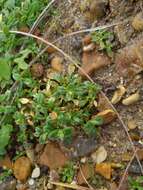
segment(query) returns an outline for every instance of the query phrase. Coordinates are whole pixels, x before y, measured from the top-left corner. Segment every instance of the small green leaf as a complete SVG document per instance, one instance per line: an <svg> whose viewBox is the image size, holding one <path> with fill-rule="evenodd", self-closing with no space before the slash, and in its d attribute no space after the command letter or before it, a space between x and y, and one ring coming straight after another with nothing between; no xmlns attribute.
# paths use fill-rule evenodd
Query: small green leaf
<svg viewBox="0 0 143 190"><path fill-rule="evenodd" d="M3 125L1 129L0 130L0 154L1 156L5 154L6 150L5 149L9 142L11 135L11 133L13 129L12 125L6 124L8 125Z"/></svg>
<svg viewBox="0 0 143 190"><path fill-rule="evenodd" d="M10 80L11 74L11 68L9 62L6 58L0 58L0 80L6 79L4 80Z"/></svg>

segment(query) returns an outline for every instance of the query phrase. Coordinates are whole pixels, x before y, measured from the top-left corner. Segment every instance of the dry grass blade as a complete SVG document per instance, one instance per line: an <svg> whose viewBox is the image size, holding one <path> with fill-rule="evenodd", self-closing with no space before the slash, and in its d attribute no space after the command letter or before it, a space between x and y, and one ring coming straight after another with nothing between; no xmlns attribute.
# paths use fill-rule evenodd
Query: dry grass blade
<svg viewBox="0 0 143 190"><path fill-rule="evenodd" d="M123 22L119 22L117 23L110 24L108 25L100 26L92 28L81 30L67 34L59 38L53 42L51 43L55 44L55 43L65 39L72 36L83 33L92 32L99 30L108 28L121 24L123 24ZM40 51L38 55L33 59L35 60L32 60L32 64L37 61L39 57L43 55L46 51L48 49L49 45L44 48L44 49Z"/></svg>
<svg viewBox="0 0 143 190"><path fill-rule="evenodd" d="M85 187L72 184L63 183L59 182L49 182L54 185L63 187L77 190L93 190L93 188L91 189ZM95 189L94 188L94 190L95 190Z"/></svg>
<svg viewBox="0 0 143 190"><path fill-rule="evenodd" d="M45 17L46 13L46 12L49 8L56 0L51 0L51 1L45 8L41 13L32 26L29 32L29 33L33 33L34 32L36 28L44 17Z"/></svg>
<svg viewBox="0 0 143 190"><path fill-rule="evenodd" d="M79 62L75 60L72 58L62 50L53 44L42 38L35 35L24 32L18 31L10 31L8 32L22 35L34 38L35 39L39 40L47 45L48 45L54 48L58 51L67 59L77 67L92 83L94 83L93 79L79 66ZM112 104L108 98L104 93L105 92L101 92L104 97L109 104L115 112L116 113L121 125L122 125L125 131L132 146L132 148L135 153L136 158L141 170L141 171L143 175L143 168L138 157L137 153L135 152L136 150L131 138L128 132L128 130L126 126L116 109ZM1 34L4 31L0 31Z"/></svg>
<svg viewBox="0 0 143 190"><path fill-rule="evenodd" d="M124 181L129 168L130 167L133 160L134 159L137 152L137 151L136 149L133 155L130 160L130 162L129 162L123 175L119 185L117 189L118 190L120 190Z"/></svg>

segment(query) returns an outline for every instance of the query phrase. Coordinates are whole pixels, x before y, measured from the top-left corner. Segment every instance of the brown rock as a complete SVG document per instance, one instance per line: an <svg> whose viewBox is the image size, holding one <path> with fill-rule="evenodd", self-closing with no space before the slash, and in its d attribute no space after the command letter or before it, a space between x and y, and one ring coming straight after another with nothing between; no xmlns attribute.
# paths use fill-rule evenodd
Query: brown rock
<svg viewBox="0 0 143 190"><path fill-rule="evenodd" d="M123 98L122 104L124 105L128 105L126 106L136 103L138 100L139 102L140 96L141 95L137 92L138 93L133 94L128 97L124 99Z"/></svg>
<svg viewBox="0 0 143 190"><path fill-rule="evenodd" d="M95 117L97 116L101 116L103 119L103 123L106 124L107 124L113 121L116 117L116 115L114 111L110 109L103 111L97 114Z"/></svg>
<svg viewBox="0 0 143 190"><path fill-rule="evenodd" d="M60 72L62 72L63 68L62 61L64 60L60 57L54 57L51 61L51 65L54 70Z"/></svg>
<svg viewBox="0 0 143 190"><path fill-rule="evenodd" d="M13 165L12 161L11 161L9 156L7 154L4 158L0 159L0 167L6 167L8 169L13 169Z"/></svg>
<svg viewBox="0 0 143 190"><path fill-rule="evenodd" d="M129 130L132 130L136 128L137 127L136 122L136 121L132 119L128 121L127 125Z"/></svg>
<svg viewBox="0 0 143 190"><path fill-rule="evenodd" d="M101 175L107 179L109 179L107 180L111 179L112 169L111 168L111 164L107 163L102 163L100 164L96 164L95 168L95 172Z"/></svg>
<svg viewBox="0 0 143 190"><path fill-rule="evenodd" d="M101 68L110 64L111 62L109 58L104 54L101 54L95 51L90 51L92 52L85 52L83 53L82 62L82 67L81 67L85 72L86 73L89 75L91 75L97 70ZM82 77L85 77L83 73L80 70L79 73Z"/></svg>
<svg viewBox="0 0 143 190"><path fill-rule="evenodd" d="M94 170L93 165L89 164L85 164L81 166L81 172L80 169L77 175L77 181L79 185L87 183L85 181L85 179L87 180L93 176L94 174ZM84 180L83 175L85 178Z"/></svg>
<svg viewBox="0 0 143 190"><path fill-rule="evenodd" d="M29 159L30 158L28 158L24 156L19 158L15 161L14 166L14 175L19 181L24 182L28 179L27 178L31 175L32 168L32 165Z"/></svg>
<svg viewBox="0 0 143 190"><path fill-rule="evenodd" d="M134 18L132 22L132 25L134 29L138 31L142 31L143 29L143 13L141 12L137 14Z"/></svg>
<svg viewBox="0 0 143 190"><path fill-rule="evenodd" d="M104 16L106 12L106 4L104 0L93 0L95 1L91 1L90 9L90 13L94 16L93 17L97 19L100 18Z"/></svg>
<svg viewBox="0 0 143 190"><path fill-rule="evenodd" d="M56 169L65 165L68 160L68 159L58 146L55 145L57 144L52 143L48 143L45 147L44 151L40 157L39 163L42 165L46 165L47 166L51 169Z"/></svg>
<svg viewBox="0 0 143 190"><path fill-rule="evenodd" d="M51 54L57 51L54 47L50 46L47 48L47 52L50 54Z"/></svg>
<svg viewBox="0 0 143 190"><path fill-rule="evenodd" d="M32 76L36 78L42 77L42 76L44 73L44 68L42 64L34 64L33 66L32 64L31 70Z"/></svg>
<svg viewBox="0 0 143 190"><path fill-rule="evenodd" d="M122 76L128 78L133 78L136 74L140 73L143 69L143 40L135 40L132 45L126 47L121 50L119 50L117 54L115 56L115 62L117 66L117 71L121 77Z"/></svg>

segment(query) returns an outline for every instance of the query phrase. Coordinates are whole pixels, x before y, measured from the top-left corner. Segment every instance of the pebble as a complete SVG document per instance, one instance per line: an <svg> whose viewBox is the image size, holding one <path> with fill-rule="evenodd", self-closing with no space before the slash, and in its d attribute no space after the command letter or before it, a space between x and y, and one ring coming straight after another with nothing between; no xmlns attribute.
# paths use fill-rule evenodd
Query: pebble
<svg viewBox="0 0 143 190"><path fill-rule="evenodd" d="M106 4L104 0L94 0L96 1L92 1L90 6L90 10L91 14L93 14L95 18L98 18L96 19L101 18L105 15L106 11Z"/></svg>
<svg viewBox="0 0 143 190"><path fill-rule="evenodd" d="M34 179L29 179L28 182L29 185L32 186L35 184L35 183Z"/></svg>
<svg viewBox="0 0 143 190"><path fill-rule="evenodd" d="M33 178L38 178L40 175L40 169L41 168L38 167L34 168L34 169L31 176Z"/></svg>

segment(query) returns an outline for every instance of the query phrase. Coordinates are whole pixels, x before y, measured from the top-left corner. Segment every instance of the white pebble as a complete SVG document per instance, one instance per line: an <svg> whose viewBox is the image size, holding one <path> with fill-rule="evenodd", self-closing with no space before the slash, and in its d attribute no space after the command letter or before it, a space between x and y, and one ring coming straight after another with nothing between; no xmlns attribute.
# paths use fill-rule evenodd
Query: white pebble
<svg viewBox="0 0 143 190"><path fill-rule="evenodd" d="M33 170L31 177L34 178L38 178L40 175L40 169L41 168L37 167Z"/></svg>
<svg viewBox="0 0 143 190"><path fill-rule="evenodd" d="M35 182L34 179L29 179L28 184L31 186L33 186Z"/></svg>

